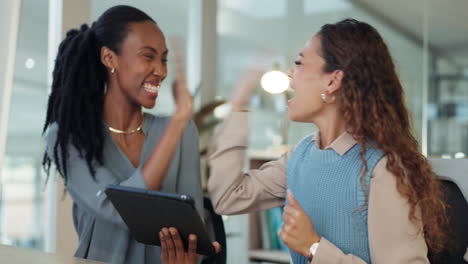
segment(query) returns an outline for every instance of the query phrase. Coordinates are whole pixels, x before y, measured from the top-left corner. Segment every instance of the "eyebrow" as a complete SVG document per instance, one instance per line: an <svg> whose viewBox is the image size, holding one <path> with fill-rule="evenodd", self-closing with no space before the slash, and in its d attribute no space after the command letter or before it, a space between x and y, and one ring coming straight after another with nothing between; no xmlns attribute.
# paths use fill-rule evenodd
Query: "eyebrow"
<svg viewBox="0 0 468 264"><path fill-rule="evenodd" d="M149 46L145 46L141 48L143 49L147 49L154 53L158 54L157 50L154 48ZM167 55L168 54L168 50L166 49L163 53L163 55Z"/></svg>
<svg viewBox="0 0 468 264"><path fill-rule="evenodd" d="M303 53L301 51L299 54L300 57L304 57Z"/></svg>

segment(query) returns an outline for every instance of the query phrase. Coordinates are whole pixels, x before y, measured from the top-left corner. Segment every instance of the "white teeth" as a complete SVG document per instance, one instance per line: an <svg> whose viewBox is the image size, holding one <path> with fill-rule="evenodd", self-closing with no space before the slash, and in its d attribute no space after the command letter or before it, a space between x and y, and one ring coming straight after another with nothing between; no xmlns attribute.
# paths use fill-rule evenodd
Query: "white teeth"
<svg viewBox="0 0 468 264"><path fill-rule="evenodd" d="M144 83L144 85L143 86L145 90L152 93L155 93L159 92L160 86L160 85L159 83L156 87L156 85L153 85L149 83Z"/></svg>

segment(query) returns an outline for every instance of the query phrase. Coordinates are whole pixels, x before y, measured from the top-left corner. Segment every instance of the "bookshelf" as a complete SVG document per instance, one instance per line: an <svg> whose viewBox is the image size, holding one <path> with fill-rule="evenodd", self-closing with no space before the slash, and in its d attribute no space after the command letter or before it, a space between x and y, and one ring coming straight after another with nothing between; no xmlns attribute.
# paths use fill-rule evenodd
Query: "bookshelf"
<svg viewBox="0 0 468 264"><path fill-rule="evenodd" d="M269 219L266 211L261 212L252 213L248 215L247 233L248 245L248 252L247 256L249 263L259 263L266 262L270 263L287 264L291 263L289 253L290 252L278 249L271 249L275 247L270 237L271 233L270 226L264 226L272 223L267 223ZM288 147L279 147L272 150L252 150L248 152L248 169L254 169L258 168L263 164L272 160L279 158L282 154L288 150ZM277 213L276 218L280 217L278 212Z"/></svg>
<svg viewBox="0 0 468 264"><path fill-rule="evenodd" d="M265 247L264 239L261 230L265 226L261 224L260 216L264 211L248 214L227 216L223 216L226 234L227 250L227 263L266 263L289 264L290 260L289 253L284 251L270 249L270 247ZM279 158L288 148L278 148L274 150L263 151L257 151L249 150L247 156L246 170L258 168L264 163Z"/></svg>

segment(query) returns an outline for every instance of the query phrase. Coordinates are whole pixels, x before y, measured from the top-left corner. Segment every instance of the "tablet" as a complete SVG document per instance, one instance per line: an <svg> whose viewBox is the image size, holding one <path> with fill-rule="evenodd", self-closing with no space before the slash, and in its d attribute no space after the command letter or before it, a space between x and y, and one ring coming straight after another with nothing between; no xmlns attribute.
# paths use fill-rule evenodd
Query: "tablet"
<svg viewBox="0 0 468 264"><path fill-rule="evenodd" d="M194 205L194 201L190 196L181 194L172 194L137 188L113 185L109 185L105 191L108 198L112 203L128 227L132 236L139 242L147 244L160 246L159 232L165 227L173 227L177 229L180 235L186 249L188 248L188 238L189 234L195 234L197 237L197 253L208 256L215 254L215 251L204 225Z"/></svg>

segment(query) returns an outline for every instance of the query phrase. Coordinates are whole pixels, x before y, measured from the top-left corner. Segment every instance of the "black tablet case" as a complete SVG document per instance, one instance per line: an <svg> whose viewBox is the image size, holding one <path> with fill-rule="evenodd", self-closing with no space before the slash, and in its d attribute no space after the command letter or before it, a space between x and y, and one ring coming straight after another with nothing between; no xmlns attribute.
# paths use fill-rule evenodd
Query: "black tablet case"
<svg viewBox="0 0 468 264"><path fill-rule="evenodd" d="M106 187L106 194L127 225L132 236L139 242L147 244L160 246L159 231L165 227L173 227L177 229L187 250L188 245L188 238L189 234L195 234L197 237L197 253L208 256L214 254L214 248L209 238L202 221L199 215L195 209L193 200L190 196L179 194L172 194L131 187L113 185Z"/></svg>

